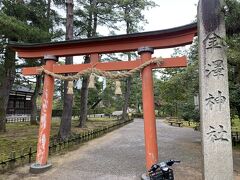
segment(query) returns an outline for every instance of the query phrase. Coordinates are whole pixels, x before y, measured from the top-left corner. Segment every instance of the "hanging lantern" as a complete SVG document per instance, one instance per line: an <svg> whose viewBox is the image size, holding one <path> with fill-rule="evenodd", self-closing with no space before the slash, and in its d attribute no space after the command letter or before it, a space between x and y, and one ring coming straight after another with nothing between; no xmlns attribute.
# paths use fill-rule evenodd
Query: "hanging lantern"
<svg viewBox="0 0 240 180"><path fill-rule="evenodd" d="M121 87L121 82L118 80L116 80L115 85L115 95L121 95L122 94Z"/></svg>
<svg viewBox="0 0 240 180"><path fill-rule="evenodd" d="M68 81L67 92L67 94L73 94L73 81Z"/></svg>
<svg viewBox="0 0 240 180"><path fill-rule="evenodd" d="M88 83L88 88L96 88L95 85L95 77L92 73L90 76L89 85Z"/></svg>

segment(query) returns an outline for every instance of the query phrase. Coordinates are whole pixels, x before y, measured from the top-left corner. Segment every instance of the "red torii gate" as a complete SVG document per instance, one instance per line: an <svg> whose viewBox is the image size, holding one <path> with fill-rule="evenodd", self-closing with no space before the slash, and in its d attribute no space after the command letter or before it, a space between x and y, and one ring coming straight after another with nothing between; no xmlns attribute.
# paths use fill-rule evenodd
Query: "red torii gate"
<svg viewBox="0 0 240 180"><path fill-rule="evenodd" d="M145 62L150 60L154 49L159 49L176 47L191 44L193 39L197 32L197 24L193 23L185 26L164 30L115 36L75 40L48 43L34 44L25 44L10 42L9 46L18 52L18 56L21 58L43 58L46 62L45 69L54 73L61 74L72 73L76 73L94 66L94 68L106 71L114 71L129 70L137 67ZM145 147L146 161L146 169L149 170L152 165L158 162L158 151L154 103L152 69L157 68L186 67L187 63L186 57L177 57L175 58L167 58L163 59L163 63L159 66L152 64L146 67L142 71L142 85L144 120ZM41 172L49 168L51 165L47 163L51 121L53 95L54 91L54 77L45 74L44 79L41 113L38 142L37 150L36 163L31 166L32 172ZM99 62L99 55L106 53L126 52L139 50L138 51L141 57L139 60L124 62L108 62L103 63ZM67 56L73 56L76 55L90 55L90 64L57 65L56 63L58 57ZM23 76L40 74L39 67L29 67L22 70Z"/></svg>

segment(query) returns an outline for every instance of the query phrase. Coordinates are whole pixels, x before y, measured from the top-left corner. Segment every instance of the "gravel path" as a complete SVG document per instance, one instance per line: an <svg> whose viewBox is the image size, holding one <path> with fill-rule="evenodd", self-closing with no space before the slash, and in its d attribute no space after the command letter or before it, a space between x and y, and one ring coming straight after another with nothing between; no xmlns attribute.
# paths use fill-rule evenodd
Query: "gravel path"
<svg viewBox="0 0 240 180"><path fill-rule="evenodd" d="M61 156L51 158L51 161L54 167L49 171L40 175L31 175L27 173L29 168L30 167L20 168L13 174L7 176L7 179L29 179L33 180L38 179L43 180L47 179L56 180L129 180L140 179L140 175L145 172L145 154L144 147L143 124L143 119L136 119L133 123L127 125L104 136L89 142L82 146L77 150L73 151ZM160 161L161 160L175 159L183 161L180 164L174 165L175 176L177 180L201 180L201 154L200 133L190 128L182 128L170 126L166 124L161 120L157 120L159 154ZM234 152L234 165L235 173L240 172L240 156L239 152Z"/></svg>

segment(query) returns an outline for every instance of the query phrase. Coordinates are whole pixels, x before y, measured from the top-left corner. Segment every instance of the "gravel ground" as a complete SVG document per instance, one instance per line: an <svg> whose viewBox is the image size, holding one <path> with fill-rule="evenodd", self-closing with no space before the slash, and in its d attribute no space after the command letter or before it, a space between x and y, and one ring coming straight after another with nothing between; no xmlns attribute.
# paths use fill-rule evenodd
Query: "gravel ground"
<svg viewBox="0 0 240 180"><path fill-rule="evenodd" d="M50 160L53 164L53 168L47 172L39 175L32 175L28 173L29 167L23 167L18 169L12 174L7 174L3 179L12 179L43 180L47 179L54 180L135 180L140 179L141 174L145 172L145 154L144 147L143 124L143 119L136 119L133 123L127 125L104 136L86 143L77 150L73 151L61 156L51 158ZM182 128L170 126L166 124L161 120L157 120L159 155L160 161L171 159L181 160L181 163L173 166L176 180L202 180L201 163L201 154L200 133L190 128ZM234 151L234 168L235 174L240 173L240 153Z"/></svg>

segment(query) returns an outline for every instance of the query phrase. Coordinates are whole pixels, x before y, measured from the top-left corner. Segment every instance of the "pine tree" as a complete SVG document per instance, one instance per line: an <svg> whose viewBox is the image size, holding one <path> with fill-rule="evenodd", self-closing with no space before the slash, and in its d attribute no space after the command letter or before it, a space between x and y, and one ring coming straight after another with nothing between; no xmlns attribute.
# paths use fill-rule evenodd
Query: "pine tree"
<svg viewBox="0 0 240 180"><path fill-rule="evenodd" d="M9 41L37 42L49 41L53 32L50 34L48 30L49 26L49 22L46 22L45 11L46 10L42 8L46 5L43 0L28 1L2 0L2 7L0 11L0 34L4 35ZM0 95L0 100L3 105L0 109L0 132L3 132L7 129L5 128L6 110L10 91L15 78L15 53L11 49L7 48L5 53L5 57L2 64L4 68L1 72Z"/></svg>
<svg viewBox="0 0 240 180"><path fill-rule="evenodd" d="M59 137L63 140L68 138L71 132L71 126L73 99L73 94L69 94L67 93L68 89L68 81L65 81L64 84L64 99L63 110L60 127L59 132ZM73 0L66 0L66 40L70 40L73 39L73 9L74 3L73 5ZM73 64L73 57L66 57L65 64Z"/></svg>
<svg viewBox="0 0 240 180"><path fill-rule="evenodd" d="M97 20L98 22L97 15L97 0L91 0L87 1L81 1L82 5L86 8L84 10L78 9L77 11L77 15L80 15L80 22L84 22L86 23L85 26L82 26L82 31L86 33L87 38L94 37L96 36L97 32ZM88 108L87 103L88 105L88 85L89 77L87 76L85 77L83 77L82 84L81 93L80 106L79 127L85 127L86 122L87 118L87 114ZM85 63L90 63L90 58L89 56L85 56L84 64Z"/></svg>

